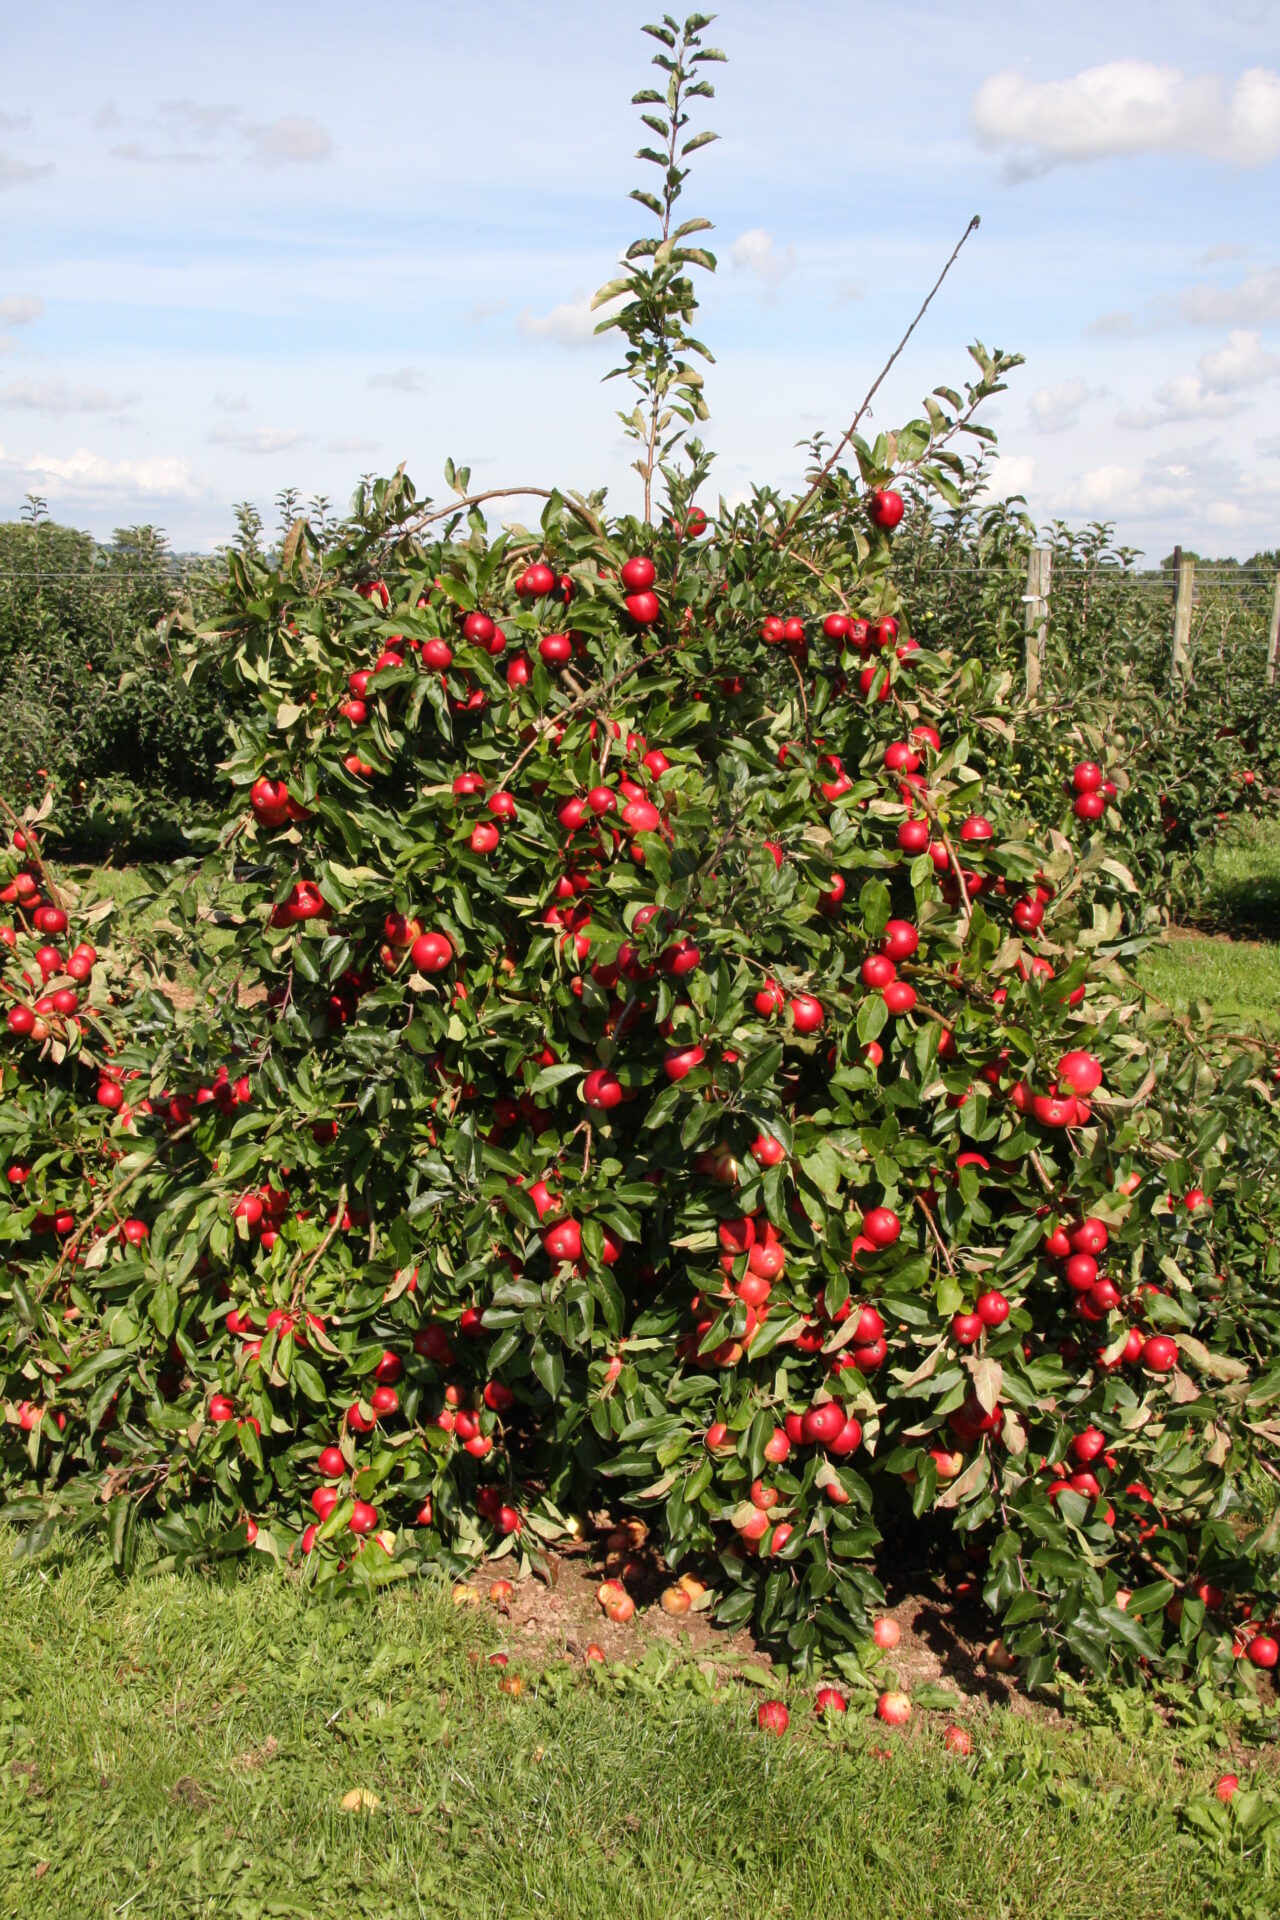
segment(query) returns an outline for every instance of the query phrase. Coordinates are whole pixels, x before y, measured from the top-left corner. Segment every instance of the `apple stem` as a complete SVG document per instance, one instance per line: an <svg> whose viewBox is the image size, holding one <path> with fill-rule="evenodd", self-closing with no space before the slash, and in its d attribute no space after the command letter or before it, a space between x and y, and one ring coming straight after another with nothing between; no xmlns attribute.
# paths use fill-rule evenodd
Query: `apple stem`
<svg viewBox="0 0 1280 1920"><path fill-rule="evenodd" d="M793 656L788 655L789 662L796 677L803 719L805 743L807 747L811 746L811 733L809 711L803 677L798 663Z"/></svg>
<svg viewBox="0 0 1280 1920"><path fill-rule="evenodd" d="M337 1194L333 1219L305 1269L298 1277L291 1294L291 1311L296 1311L305 1295L306 1284L319 1261L339 1232L348 1197L348 1188L345 1180L340 1186ZM295 1260L291 1272L285 1276L287 1282L300 1266L304 1256L300 1253Z"/></svg>
<svg viewBox="0 0 1280 1920"><path fill-rule="evenodd" d="M945 1242L939 1232L931 1211L921 1195L917 1194L913 1196L916 1205L920 1208L932 1236L951 1276L955 1277L955 1267Z"/></svg>

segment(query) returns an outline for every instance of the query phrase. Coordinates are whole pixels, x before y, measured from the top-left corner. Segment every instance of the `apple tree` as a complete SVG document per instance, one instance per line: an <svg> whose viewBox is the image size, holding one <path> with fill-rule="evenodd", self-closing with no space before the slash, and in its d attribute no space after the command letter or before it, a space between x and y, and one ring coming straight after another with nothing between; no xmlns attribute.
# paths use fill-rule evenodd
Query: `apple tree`
<svg viewBox="0 0 1280 1920"><path fill-rule="evenodd" d="M657 224L602 295L639 400L628 415L649 513L611 516L602 494L546 490L537 524L492 528L465 469L447 468L445 502L420 497L404 470L361 489L340 529L296 523L278 554L233 549L216 619L175 622L168 642L233 694L226 819L211 863L220 946L198 888L176 887L149 966L88 962L22 823L5 869L7 1022L0 1132L11 1189L3 1289L7 1509L43 1539L52 1525L105 1524L123 1563L145 1528L172 1562L209 1563L256 1549L301 1562L319 1583L377 1583L499 1552L543 1553L588 1506L644 1515L670 1564L712 1573L722 1623L747 1624L798 1665L851 1656L876 1604L884 1543L957 1541L1032 1683L1058 1663L1232 1673L1234 1644L1266 1665L1275 1522L1253 1505L1273 1462L1277 1283L1269 1210L1238 1207L1232 1128L1262 1165L1276 1137L1256 1058L1207 1063L1132 988L1125 900L1139 885L1110 845L1106 806L1039 811L1013 757L1041 753L1006 673L935 634L922 646L893 568L905 483L952 497L978 413L1015 361L977 346L966 391L940 389L898 433L817 444L801 492L702 506L709 468L691 276L716 264L677 212L712 50L697 17L654 27L661 84L639 95L664 190L638 196ZM1064 718L1051 743L1079 793L1106 796L1096 733ZM195 1008L176 1015L162 978L176 951L196 970Z"/></svg>

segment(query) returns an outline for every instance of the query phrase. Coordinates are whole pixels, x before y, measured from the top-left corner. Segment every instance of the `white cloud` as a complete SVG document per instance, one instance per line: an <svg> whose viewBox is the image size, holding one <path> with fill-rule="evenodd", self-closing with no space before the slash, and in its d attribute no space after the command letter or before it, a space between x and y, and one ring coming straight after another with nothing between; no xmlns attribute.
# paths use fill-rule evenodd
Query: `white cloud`
<svg viewBox="0 0 1280 1920"><path fill-rule="evenodd" d="M1267 382L1280 371L1280 357L1264 347L1258 330L1233 329L1223 346L1200 355L1195 372L1173 377L1156 390L1151 408L1121 411L1116 424L1129 429L1142 429L1203 419L1225 419L1238 411L1242 403L1238 396Z"/></svg>
<svg viewBox="0 0 1280 1920"><path fill-rule="evenodd" d="M1228 394L1214 392L1208 388L1197 373L1172 377L1154 392L1152 407L1121 410L1116 417L1117 426L1133 430L1145 430L1169 424L1185 423L1205 419L1225 419L1237 411L1239 403Z"/></svg>
<svg viewBox="0 0 1280 1920"><path fill-rule="evenodd" d="M1112 310L1100 316L1083 329L1087 336L1129 338L1143 330L1133 315L1126 310Z"/></svg>
<svg viewBox="0 0 1280 1920"><path fill-rule="evenodd" d="M230 446L249 454L270 455L289 450L303 443L308 437L302 430L265 428L240 429L225 425L214 428L207 437L211 443Z"/></svg>
<svg viewBox="0 0 1280 1920"><path fill-rule="evenodd" d="M1256 450L1260 455L1280 458L1280 434L1259 439L1256 443Z"/></svg>
<svg viewBox="0 0 1280 1920"><path fill-rule="evenodd" d="M982 490L982 498L988 500L1004 499L1014 495L1026 495L1034 484L1036 468L1035 457L1000 455L989 464L987 481Z"/></svg>
<svg viewBox="0 0 1280 1920"><path fill-rule="evenodd" d="M1115 462L1096 467L1064 485L1064 505L1073 512L1140 520L1175 516L1185 545L1198 545L1197 525L1232 529L1249 519L1246 507L1254 508L1255 480L1239 463L1219 453L1215 442L1209 441L1148 460L1141 468Z"/></svg>
<svg viewBox="0 0 1280 1920"><path fill-rule="evenodd" d="M1164 291L1153 298L1141 318L1126 310L1113 311L1100 316L1083 330L1090 336L1133 338L1179 324L1212 327L1266 327L1280 322L1280 266L1258 267L1229 285L1217 281L1202 281L1173 294ZM1211 254L1225 259L1232 249L1211 249Z"/></svg>
<svg viewBox="0 0 1280 1920"><path fill-rule="evenodd" d="M403 393L418 393L424 391L428 383L425 372L411 365L405 365L397 369L378 373L370 376L367 383L370 388L381 388Z"/></svg>
<svg viewBox="0 0 1280 1920"><path fill-rule="evenodd" d="M42 315L44 311L44 302L38 297L30 294L0 298L0 326L19 327L30 323ZM0 354L11 351L18 346L18 341L12 334L0 333Z"/></svg>
<svg viewBox="0 0 1280 1920"><path fill-rule="evenodd" d="M1082 408L1094 396L1094 392L1083 379L1077 377L1039 388L1030 396L1027 409L1029 424L1040 433L1053 433L1067 430L1077 425Z"/></svg>
<svg viewBox="0 0 1280 1920"><path fill-rule="evenodd" d="M135 461L111 461L82 447L65 458L37 455L28 459L6 458L0 447L0 468L17 476L31 489L51 499L112 496L127 500L142 497L155 500L189 501L206 497L208 489L192 473L189 462L179 457L153 457Z"/></svg>
<svg viewBox="0 0 1280 1920"><path fill-rule="evenodd" d="M239 109L228 103L205 105L189 98L160 102L158 113L159 122L175 137L182 136L211 142L235 128L241 119Z"/></svg>
<svg viewBox="0 0 1280 1920"><path fill-rule="evenodd" d="M612 311L608 305L593 311L590 304L590 296L578 290L571 301L557 305L544 315L537 315L526 309L519 314L518 324L520 332L529 338L552 340L557 344L570 349L587 347L598 343L594 328Z"/></svg>
<svg viewBox="0 0 1280 1920"><path fill-rule="evenodd" d="M1140 485L1139 470L1116 463L1109 463L1086 471L1077 484L1074 497L1086 511L1105 513L1116 511L1132 506Z"/></svg>
<svg viewBox="0 0 1280 1920"><path fill-rule="evenodd" d="M865 298L867 287L866 280L855 278L844 278L837 283L835 291L836 303L840 305L855 303Z"/></svg>
<svg viewBox="0 0 1280 1920"><path fill-rule="evenodd" d="M1200 483L1194 466L1188 461L1175 458L1165 462L1149 462L1141 469L1115 462L1104 464L1083 473L1070 495L1081 510L1104 515L1125 512L1151 513L1177 508L1200 508Z"/></svg>
<svg viewBox="0 0 1280 1920"><path fill-rule="evenodd" d="M1119 60L1092 67L1063 80L1038 82L1012 69L993 74L980 86L971 103L971 124L980 146L1005 155L1005 176L1023 180L1055 167L1138 153L1190 152L1245 167L1260 166L1280 155L1280 73L1259 66L1247 70L1230 86L1221 74L1190 75L1175 67L1134 60Z"/></svg>
<svg viewBox="0 0 1280 1920"><path fill-rule="evenodd" d="M378 451L380 442L355 436L334 438L326 442L325 450L331 453L343 454L352 453L373 453Z"/></svg>
<svg viewBox="0 0 1280 1920"><path fill-rule="evenodd" d="M311 117L287 114L263 123L249 121L238 107L225 103L207 105L187 98L162 102L149 116L124 118L110 102L95 115L94 127L103 132L129 128L134 136L111 146L111 156L130 164L154 167L186 167L212 165L219 158L233 158L237 149L250 163L264 167L312 163L330 158L334 143L328 130Z"/></svg>
<svg viewBox="0 0 1280 1920"><path fill-rule="evenodd" d="M50 176L55 170L54 162L31 164L18 160L7 154L0 154L0 189L27 184Z"/></svg>
<svg viewBox="0 0 1280 1920"><path fill-rule="evenodd" d="M1263 346L1259 332L1236 329L1232 331L1223 347L1203 354L1198 363L1201 375L1207 386L1216 391L1235 392L1262 384L1280 371L1280 358Z"/></svg>
<svg viewBox="0 0 1280 1920"><path fill-rule="evenodd" d="M470 308L463 317L467 325L477 325L506 311L508 303L505 299L499 299L492 302L480 302Z"/></svg>
<svg viewBox="0 0 1280 1920"><path fill-rule="evenodd" d="M268 124L246 126L245 132L249 147L249 157L258 165L269 167L299 163L311 163L330 158L334 143L329 132L310 117L283 115Z"/></svg>
<svg viewBox="0 0 1280 1920"><path fill-rule="evenodd" d="M0 325L17 326L28 324L40 317L44 311L44 301L37 296L27 295L0 298Z"/></svg>
<svg viewBox="0 0 1280 1920"><path fill-rule="evenodd" d="M1236 243L1225 242L1213 245L1198 257L1193 264L1202 267L1241 260L1247 257L1249 250L1246 246Z"/></svg>
<svg viewBox="0 0 1280 1920"><path fill-rule="evenodd" d="M132 141L115 145L110 149L111 157L133 164L158 167L212 165L212 155L191 150L147 148L138 142Z"/></svg>
<svg viewBox="0 0 1280 1920"><path fill-rule="evenodd" d="M1266 326L1280 321L1280 266L1257 268L1232 285L1205 284L1185 290L1177 302L1180 317L1195 324L1218 326Z"/></svg>
<svg viewBox="0 0 1280 1920"><path fill-rule="evenodd" d="M136 392L113 394L93 387L72 387L60 378L38 382L30 380L17 381L0 391L0 405L10 408L55 414L79 412L117 412L136 403L140 397Z"/></svg>
<svg viewBox="0 0 1280 1920"><path fill-rule="evenodd" d="M31 115L24 113L18 113L14 114L0 111L0 130L7 131L25 131L31 126Z"/></svg>
<svg viewBox="0 0 1280 1920"><path fill-rule="evenodd" d="M219 389L214 396L213 405L218 411L229 413L241 413L249 410L249 402L246 396L232 394Z"/></svg>
<svg viewBox="0 0 1280 1920"><path fill-rule="evenodd" d="M795 248L790 245L781 249L776 246L773 234L764 228L754 228L745 231L732 242L728 251L734 267L754 273L771 292L775 292L782 281L795 269Z"/></svg>

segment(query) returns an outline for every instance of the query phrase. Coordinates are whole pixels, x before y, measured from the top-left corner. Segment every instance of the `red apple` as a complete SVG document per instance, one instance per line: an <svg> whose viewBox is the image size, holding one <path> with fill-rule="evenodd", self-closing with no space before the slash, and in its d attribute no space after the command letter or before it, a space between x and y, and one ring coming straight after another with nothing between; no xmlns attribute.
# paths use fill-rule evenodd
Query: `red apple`
<svg viewBox="0 0 1280 1920"><path fill-rule="evenodd" d="M434 974L447 968L455 954L448 936L439 932L431 932L414 939L410 948L410 959L413 966L419 973Z"/></svg>
<svg viewBox="0 0 1280 1920"><path fill-rule="evenodd" d="M573 1219L567 1219L543 1230L542 1239L545 1250L553 1262L572 1262L580 1258L582 1248L580 1223Z"/></svg>
<svg viewBox="0 0 1280 1920"><path fill-rule="evenodd" d="M587 1073L582 1083L583 1101L589 1108L599 1111L610 1111L622 1102L624 1093L621 1083L609 1069L597 1068Z"/></svg>
<svg viewBox="0 0 1280 1920"><path fill-rule="evenodd" d="M638 594L652 587L656 576L656 571L653 561L646 556L633 556L623 564L620 575L623 586L632 594Z"/></svg>
<svg viewBox="0 0 1280 1920"><path fill-rule="evenodd" d="M894 490L878 489L872 493L868 508L869 515L875 525L884 531L891 531L899 525L903 517L904 503L902 496Z"/></svg>
<svg viewBox="0 0 1280 1920"><path fill-rule="evenodd" d="M823 1008L817 999L807 994L800 994L790 999L789 1006L793 1026L797 1032L805 1035L815 1032L822 1026L824 1017Z"/></svg>
<svg viewBox="0 0 1280 1920"><path fill-rule="evenodd" d="M894 1727L905 1726L910 1719L912 1710L910 1698L904 1693L897 1691L885 1691L879 1696L876 1706L876 1716L885 1724Z"/></svg>

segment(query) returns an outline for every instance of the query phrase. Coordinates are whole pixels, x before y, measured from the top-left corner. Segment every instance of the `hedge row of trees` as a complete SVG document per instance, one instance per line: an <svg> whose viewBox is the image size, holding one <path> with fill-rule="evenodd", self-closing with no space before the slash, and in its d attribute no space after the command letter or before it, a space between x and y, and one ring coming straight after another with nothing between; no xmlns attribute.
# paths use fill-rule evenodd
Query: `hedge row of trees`
<svg viewBox="0 0 1280 1920"><path fill-rule="evenodd" d="M226 752L231 708L223 689L188 685L163 638L164 620L180 605L199 617L213 605L221 572L219 556L174 555L163 531L149 524L117 529L107 544L53 520L41 498L31 497L17 521L0 522L0 674L7 694L0 712L0 791L22 801L53 786L72 848L86 858L158 856L188 851L190 831L217 808L219 762ZM237 506L235 547L251 554L262 546L263 523L252 505ZM288 491L276 502L287 527L298 502ZM310 509L319 527L325 525L326 502L314 501Z"/></svg>
<svg viewBox="0 0 1280 1920"><path fill-rule="evenodd" d="M155 526L120 528L106 545L54 521L35 499L18 522L0 523L0 669L10 694L0 715L0 764L8 793L25 799L54 784L66 830L84 857L148 857L191 850L191 832L215 813L234 695L218 685L187 683L165 637L165 619L179 607L198 625L215 607L223 564L221 556L175 556ZM1117 545L1110 524L1038 530L1019 499L990 503L987 467L977 463L951 502L908 483L895 562L922 639L936 634L1016 676L1022 655L1027 554L1034 543L1053 546L1054 576L1043 700L1068 707L1078 691L1110 695L1146 734L1178 737L1165 784L1169 900L1188 904L1196 872L1183 858L1223 825L1211 789L1197 789L1198 731L1234 740L1259 779L1280 755L1280 703L1264 685L1266 628L1279 553L1260 553L1245 563L1209 562L1193 629L1191 683L1175 703L1170 700L1168 667L1173 575L1140 571L1137 551ZM290 489L277 498L281 529L272 541L252 506L238 505L232 551L251 561L278 553L302 502ZM306 510L319 547L337 532L326 501L316 500Z"/></svg>

